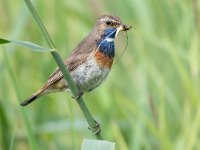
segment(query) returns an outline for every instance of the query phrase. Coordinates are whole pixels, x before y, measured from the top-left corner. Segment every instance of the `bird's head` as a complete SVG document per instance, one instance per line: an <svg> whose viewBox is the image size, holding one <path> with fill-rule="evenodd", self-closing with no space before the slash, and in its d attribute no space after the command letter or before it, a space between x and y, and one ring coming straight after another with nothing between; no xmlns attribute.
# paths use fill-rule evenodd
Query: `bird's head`
<svg viewBox="0 0 200 150"><path fill-rule="evenodd" d="M130 29L131 27L130 25L130 27L123 24L121 20L118 16L110 15L106 14L106 15L101 16L97 21L94 28L96 33L97 34L102 36L105 37L109 36L109 38L115 38L121 30L122 31L126 31Z"/></svg>

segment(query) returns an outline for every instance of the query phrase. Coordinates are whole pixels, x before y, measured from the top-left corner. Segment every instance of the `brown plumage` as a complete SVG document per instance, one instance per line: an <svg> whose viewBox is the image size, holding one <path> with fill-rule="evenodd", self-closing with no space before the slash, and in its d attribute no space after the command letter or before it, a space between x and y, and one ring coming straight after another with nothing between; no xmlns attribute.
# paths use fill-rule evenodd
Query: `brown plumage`
<svg viewBox="0 0 200 150"><path fill-rule="evenodd" d="M119 17L111 15L103 15L98 19L89 35L84 38L73 50L69 56L64 62L68 70L71 74L74 80L80 90L80 92L87 92L97 87L102 81L97 84L95 83L94 87L91 86L93 79L96 83L97 78L99 80L104 80L108 73L104 74L102 78L101 78L100 74L91 79L90 79L92 75L86 73L84 76L85 80L89 80L87 82L83 80L83 81L79 82L79 78L82 79L82 77L78 71L77 70L77 68L81 68L79 67L84 64L87 64L89 56L90 58L92 53L93 52L97 51L97 44L101 38L101 36L106 28L112 27L117 29L121 26L120 30L124 30L125 31L127 27L123 25ZM49 93L62 91L66 89L68 89L68 87L59 68L56 68L54 72L50 75L48 80L44 86L36 92L30 97L26 100L21 103L22 107L30 103L40 97ZM101 68L105 67L109 69L110 69L113 61L113 58L104 57L103 59L102 54L97 52L95 55L96 55L97 60L96 60L100 65ZM78 74L77 75L76 71L78 72ZM87 68L89 66L85 66ZM85 87L90 86L87 88Z"/></svg>

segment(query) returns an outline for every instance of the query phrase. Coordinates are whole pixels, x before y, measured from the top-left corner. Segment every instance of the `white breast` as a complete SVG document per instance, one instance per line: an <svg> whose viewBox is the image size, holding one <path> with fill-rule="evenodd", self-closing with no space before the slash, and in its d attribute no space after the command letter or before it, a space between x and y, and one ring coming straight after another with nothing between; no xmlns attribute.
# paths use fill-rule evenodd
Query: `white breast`
<svg viewBox="0 0 200 150"><path fill-rule="evenodd" d="M105 68L100 68L96 62L96 61L94 57L89 57L86 62L78 67L78 68L74 70L71 74L76 84L81 92L87 92L92 90L99 86L106 78L110 70L111 69Z"/></svg>

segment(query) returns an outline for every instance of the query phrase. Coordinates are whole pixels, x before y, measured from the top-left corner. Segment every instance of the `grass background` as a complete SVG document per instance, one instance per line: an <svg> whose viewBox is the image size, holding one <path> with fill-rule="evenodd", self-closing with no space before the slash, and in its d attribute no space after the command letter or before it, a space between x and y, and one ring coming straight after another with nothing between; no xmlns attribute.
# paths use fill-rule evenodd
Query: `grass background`
<svg viewBox="0 0 200 150"><path fill-rule="evenodd" d="M129 45L123 56L115 64L106 82L92 93L85 94L84 98L89 108L102 127L102 134L105 140L115 142L118 150L162 149L191 150L200 148L200 80L200 46L199 41L200 35L199 16L200 2L196 0L117 0L100 1L90 0L76 0L72 1L62 0L33 0L36 8L63 58L67 56L74 47L91 29L96 19L102 14L109 13L120 16L124 23L136 27L128 33L129 39ZM54 61L49 53L32 52L24 48L11 45L0 46L0 149L38 149L45 150L80 149L83 138L94 138L87 129L87 124L75 101L71 99L69 94L63 93L58 93L46 96L26 107L22 107L18 104L29 96L43 84L56 66ZM30 41L45 46L47 46L37 26L23 1L0 0L0 37L11 39ZM126 38L122 34L116 41L117 59L126 45Z"/></svg>

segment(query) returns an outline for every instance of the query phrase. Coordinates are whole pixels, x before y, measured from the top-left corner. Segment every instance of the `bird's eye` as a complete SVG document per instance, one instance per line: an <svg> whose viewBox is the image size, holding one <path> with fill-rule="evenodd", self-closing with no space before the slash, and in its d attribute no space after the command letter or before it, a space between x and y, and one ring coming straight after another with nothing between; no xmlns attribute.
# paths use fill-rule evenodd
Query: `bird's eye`
<svg viewBox="0 0 200 150"><path fill-rule="evenodd" d="M113 23L109 20L107 20L106 23L107 25L111 25Z"/></svg>

